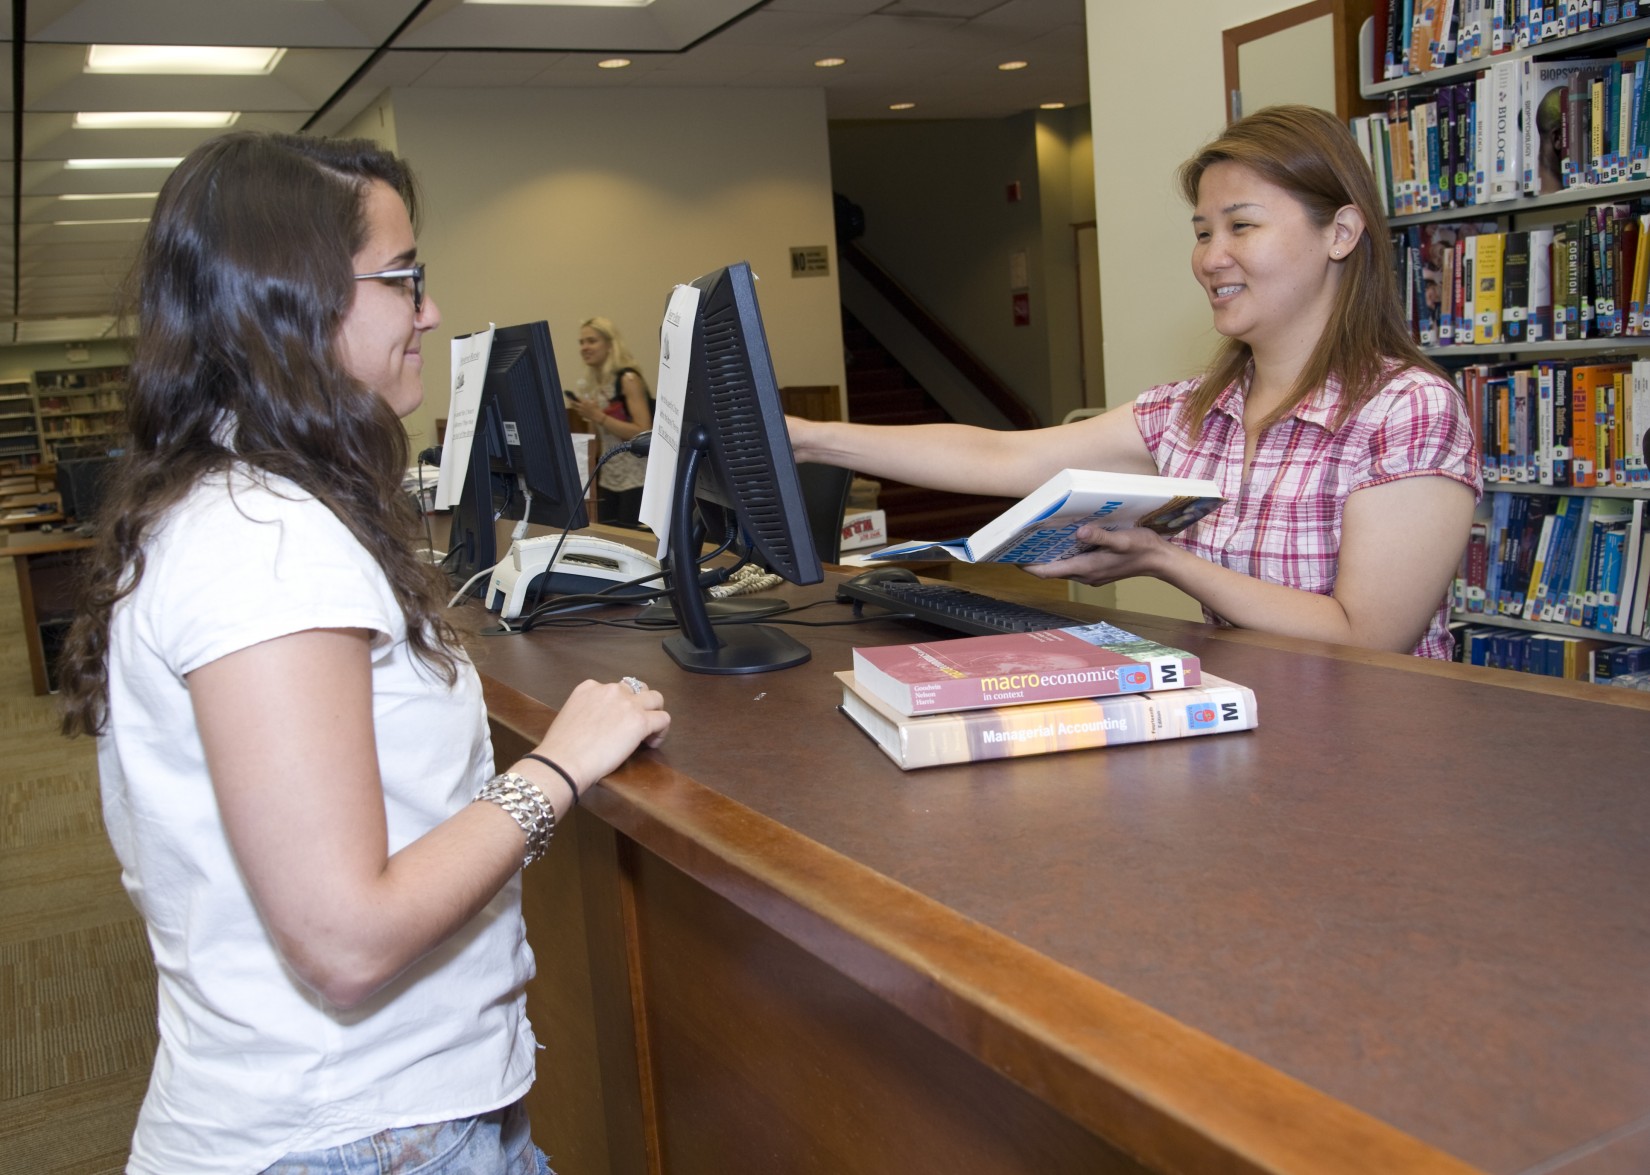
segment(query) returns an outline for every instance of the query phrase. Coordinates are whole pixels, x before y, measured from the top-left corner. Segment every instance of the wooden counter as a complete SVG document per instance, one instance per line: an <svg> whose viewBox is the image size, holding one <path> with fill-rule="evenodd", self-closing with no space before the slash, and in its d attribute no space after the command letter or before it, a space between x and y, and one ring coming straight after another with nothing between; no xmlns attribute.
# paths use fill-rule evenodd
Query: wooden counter
<svg viewBox="0 0 1650 1175"><path fill-rule="evenodd" d="M89 538L62 531L16 531L0 536L0 557L12 559L17 580L23 632L34 694L44 695L51 691L53 681L48 663L52 654L44 637L46 630L65 625L73 616L74 586L84 552L94 544Z"/></svg>
<svg viewBox="0 0 1650 1175"><path fill-rule="evenodd" d="M536 1135L559 1172L833 1173L1186 1171L1641 1172L1650 1168L1650 695L1112 613L1125 627L1199 653L1208 669L1256 689L1261 727L1239 734L902 773L834 709L852 645L921 639L899 623L791 629L816 655L800 668L743 678L685 675L661 652L658 634L593 627L478 640L500 760L510 762L578 679L635 674L664 691L675 725L663 749L642 754L589 796L546 860L527 872L527 917L540 968L528 1001L544 1050L532 1102ZM832 599L825 585L784 591L798 602ZM800 619L840 618L849 609L826 602Z"/></svg>

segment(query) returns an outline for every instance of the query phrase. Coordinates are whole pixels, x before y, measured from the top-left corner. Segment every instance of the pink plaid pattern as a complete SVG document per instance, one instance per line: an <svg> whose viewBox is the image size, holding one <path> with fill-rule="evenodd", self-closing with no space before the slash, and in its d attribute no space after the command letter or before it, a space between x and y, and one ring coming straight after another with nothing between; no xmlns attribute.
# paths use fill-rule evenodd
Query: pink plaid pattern
<svg viewBox="0 0 1650 1175"><path fill-rule="evenodd" d="M1335 587L1344 503L1355 490L1413 476L1446 476L1480 491L1480 458L1463 399L1451 383L1423 370L1398 372L1338 430L1331 426L1341 387L1334 380L1260 437L1246 484L1243 480L1245 388L1241 382L1228 387L1215 403L1195 444L1190 441L1180 407L1200 381L1196 379L1154 387L1136 399L1134 410L1139 429L1162 475L1212 479L1229 501L1174 540L1211 562L1262 580L1326 595ZM1448 660L1454 644L1447 631L1448 601L1444 598L1414 654ZM1225 622L1205 610L1210 621Z"/></svg>

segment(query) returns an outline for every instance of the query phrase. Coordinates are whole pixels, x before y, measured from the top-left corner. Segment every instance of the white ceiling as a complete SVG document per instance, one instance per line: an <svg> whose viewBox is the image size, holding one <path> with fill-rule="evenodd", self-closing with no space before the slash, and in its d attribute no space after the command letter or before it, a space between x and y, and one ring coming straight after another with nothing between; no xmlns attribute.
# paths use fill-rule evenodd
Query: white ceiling
<svg viewBox="0 0 1650 1175"><path fill-rule="evenodd" d="M643 7L576 7L446 0L16 0L0 8L0 37L13 43L0 60L0 97L12 114L12 134L0 138L0 343L81 340L108 335L115 288L126 272L154 200L129 196L158 190L165 170L67 170L65 159L179 157L217 131L73 129L77 111L240 111L235 127L335 134L390 87L821 87L832 119L899 118L983 119L1008 116L1050 101L1080 104L1087 96L1083 0L656 0ZM89 44L281 46L288 50L272 74L260 77L110 76L83 72ZM624 69L598 69L597 61L622 55L633 63ZM826 70L812 64L822 57L844 57L847 64ZM997 65L1023 59L1028 67L1005 73ZM894 102L915 102L913 110L891 112ZM135 222L70 225L63 220ZM19 44L14 20L26 29Z"/></svg>

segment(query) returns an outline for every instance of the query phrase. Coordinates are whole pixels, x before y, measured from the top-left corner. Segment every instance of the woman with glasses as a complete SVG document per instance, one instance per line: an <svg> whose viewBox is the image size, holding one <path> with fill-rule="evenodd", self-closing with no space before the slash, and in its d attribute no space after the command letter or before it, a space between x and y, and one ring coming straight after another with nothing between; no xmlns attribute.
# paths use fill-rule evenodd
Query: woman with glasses
<svg viewBox="0 0 1650 1175"><path fill-rule="evenodd" d="M576 382L570 400L571 408L591 426L602 439L604 454L652 427L653 397L618 329L609 319L597 316L582 322L578 337L579 354L587 369ZM599 478L598 506L600 522L637 527L646 465L644 458L623 452L604 461Z"/></svg>
<svg viewBox="0 0 1650 1175"><path fill-rule="evenodd" d="M542 1171L518 1103L534 1075L534 1043L522 996L533 967L520 918L520 874L585 791L642 744L657 745L670 723L659 694L637 681L580 684L534 751L496 776L478 678L441 603L444 585L414 554L416 521L398 488L408 449L399 419L421 403L422 342L441 320L415 253L413 179L402 162L368 142L236 134L201 146L173 172L158 200L134 275L136 327L128 395L129 448L112 486L82 605L62 662L66 731L97 734L104 815L130 894L145 917L159 975L159 1050L131 1150L131 1172Z"/></svg>

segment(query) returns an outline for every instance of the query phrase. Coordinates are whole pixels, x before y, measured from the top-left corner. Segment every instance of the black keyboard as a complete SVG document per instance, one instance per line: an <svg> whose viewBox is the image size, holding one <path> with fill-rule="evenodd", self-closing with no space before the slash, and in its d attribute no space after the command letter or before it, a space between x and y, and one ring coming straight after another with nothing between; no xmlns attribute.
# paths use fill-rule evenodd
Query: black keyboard
<svg viewBox="0 0 1650 1175"><path fill-rule="evenodd" d="M861 604L870 604L963 634L976 635L1037 631L1079 625L1082 621L1026 605L1004 601L982 594L945 584L886 581L878 583L857 583L851 580L838 585L838 599L848 598L854 601L857 612Z"/></svg>

